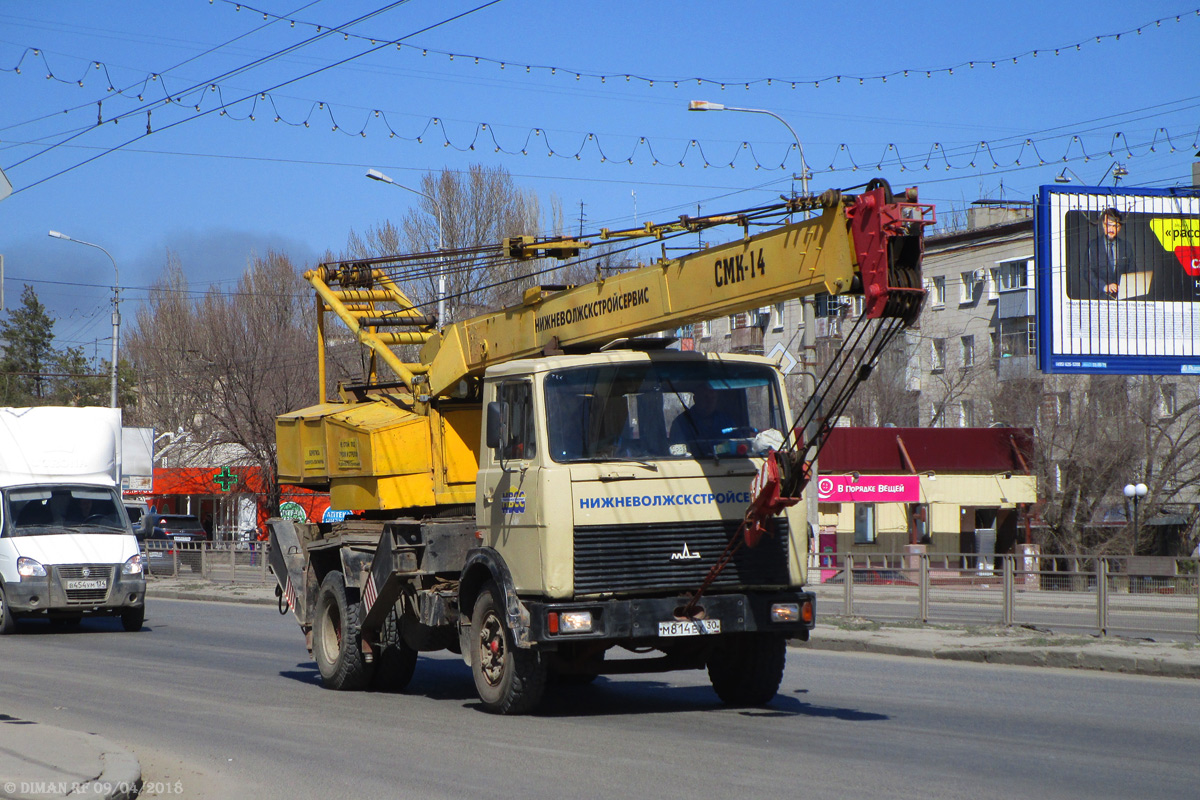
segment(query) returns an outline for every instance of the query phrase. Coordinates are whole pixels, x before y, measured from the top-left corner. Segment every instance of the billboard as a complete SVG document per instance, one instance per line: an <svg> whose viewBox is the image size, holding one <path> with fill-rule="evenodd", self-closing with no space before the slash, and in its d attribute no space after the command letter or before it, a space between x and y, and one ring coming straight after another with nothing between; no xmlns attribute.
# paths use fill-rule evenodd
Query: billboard
<svg viewBox="0 0 1200 800"><path fill-rule="evenodd" d="M1036 209L1036 276L1039 367L1049 373L1200 374L1200 190L1042 186Z"/></svg>

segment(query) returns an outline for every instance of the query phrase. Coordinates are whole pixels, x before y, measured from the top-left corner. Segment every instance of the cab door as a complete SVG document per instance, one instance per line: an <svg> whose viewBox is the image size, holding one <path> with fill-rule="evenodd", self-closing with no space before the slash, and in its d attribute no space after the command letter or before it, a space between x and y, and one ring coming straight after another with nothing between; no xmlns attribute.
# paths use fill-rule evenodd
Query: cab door
<svg viewBox="0 0 1200 800"><path fill-rule="evenodd" d="M495 548L505 560L519 589L540 586L541 559L539 530L540 524L539 488L543 443L539 441L533 382L527 379L507 379L490 386L489 414L497 414L500 422L500 441L493 447L487 447L487 433L481 460L477 498L477 519L485 525L484 544Z"/></svg>

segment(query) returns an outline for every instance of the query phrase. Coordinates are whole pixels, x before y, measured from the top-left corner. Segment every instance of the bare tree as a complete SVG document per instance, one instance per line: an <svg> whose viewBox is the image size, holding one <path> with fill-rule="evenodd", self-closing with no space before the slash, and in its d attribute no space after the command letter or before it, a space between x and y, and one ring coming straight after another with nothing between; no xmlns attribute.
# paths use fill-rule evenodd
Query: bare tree
<svg viewBox="0 0 1200 800"><path fill-rule="evenodd" d="M475 164L465 174L448 169L422 176L420 190L436 200L421 199L420 210L412 209L402 218L400 226L407 249L413 252L436 252L440 240L449 252L497 245L506 237L537 234L541 231L540 206L536 193L519 189L506 169ZM417 296L436 298L439 273L444 277L447 289L446 303L449 319L458 319L467 307L497 307L514 302L521 296L516 280L535 271L533 262L488 259L463 253L438 259L408 285Z"/></svg>
<svg viewBox="0 0 1200 800"><path fill-rule="evenodd" d="M134 322L125 338L125 348L138 373L138 404L135 414L126 423L153 427L161 431L191 430L202 414L205 402L194 389L199 362L198 337L189 284L176 254L168 252L167 263L162 276L151 286L146 302L139 307Z"/></svg>
<svg viewBox="0 0 1200 800"><path fill-rule="evenodd" d="M141 377L141 423L168 430L182 429L191 435L191 452L205 463L245 463L259 468L264 479L268 508L277 508L280 493L276 484L275 417L316 402L316 355L312 340L312 304L307 301L308 291L287 256L270 251L265 257L252 257L235 291L229 294L212 288L199 301L192 301L177 260L170 258L164 279L152 288L150 299L140 312L127 345Z"/></svg>

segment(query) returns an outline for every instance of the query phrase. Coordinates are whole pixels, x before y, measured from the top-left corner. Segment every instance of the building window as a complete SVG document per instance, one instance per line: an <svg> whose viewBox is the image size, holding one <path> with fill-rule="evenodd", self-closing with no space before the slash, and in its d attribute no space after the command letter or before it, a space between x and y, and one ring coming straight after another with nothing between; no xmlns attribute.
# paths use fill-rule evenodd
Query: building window
<svg viewBox="0 0 1200 800"><path fill-rule="evenodd" d="M933 305L936 307L941 307L945 305L946 293L945 280L945 276L937 276L932 278L933 294Z"/></svg>
<svg viewBox="0 0 1200 800"><path fill-rule="evenodd" d="M1177 413L1176 392L1176 386L1173 384L1168 384L1164 383L1159 385L1158 389L1159 395L1159 415L1162 417L1173 417Z"/></svg>
<svg viewBox="0 0 1200 800"><path fill-rule="evenodd" d="M1061 392L1055 394L1055 408L1058 421L1062 424L1066 424L1070 422L1071 418L1071 411L1070 394L1067 392Z"/></svg>
<svg viewBox="0 0 1200 800"><path fill-rule="evenodd" d="M874 504L866 503L856 503L855 508L854 544L871 544L876 542L875 508Z"/></svg>
<svg viewBox="0 0 1200 800"><path fill-rule="evenodd" d="M784 324L784 303L779 303L774 306L772 318L773 322L772 327L772 331L779 331L783 330Z"/></svg>
<svg viewBox="0 0 1200 800"><path fill-rule="evenodd" d="M935 338L932 340L931 357L931 371L938 372L943 371L945 367L945 338Z"/></svg>
<svg viewBox="0 0 1200 800"><path fill-rule="evenodd" d="M1028 259L1021 259L1012 261L1001 262L997 269L999 284L999 292L1012 291L1028 288Z"/></svg>
<svg viewBox="0 0 1200 800"><path fill-rule="evenodd" d="M999 277L997 268L991 268L988 272L986 284L986 294L989 302L995 302L998 298Z"/></svg>
<svg viewBox="0 0 1200 800"><path fill-rule="evenodd" d="M699 324L699 337L706 339L711 337L711 321L705 320Z"/></svg>
<svg viewBox="0 0 1200 800"><path fill-rule="evenodd" d="M961 287L960 304L969 304L974 303L977 298L977 285L974 272L960 272L961 282Z"/></svg>
<svg viewBox="0 0 1200 800"><path fill-rule="evenodd" d="M972 400L962 400L959 405L959 427L967 428L975 426L975 421L974 404Z"/></svg>
<svg viewBox="0 0 1200 800"><path fill-rule="evenodd" d="M962 363L964 368L969 368L975 366L975 358L974 335L961 336L961 349Z"/></svg>

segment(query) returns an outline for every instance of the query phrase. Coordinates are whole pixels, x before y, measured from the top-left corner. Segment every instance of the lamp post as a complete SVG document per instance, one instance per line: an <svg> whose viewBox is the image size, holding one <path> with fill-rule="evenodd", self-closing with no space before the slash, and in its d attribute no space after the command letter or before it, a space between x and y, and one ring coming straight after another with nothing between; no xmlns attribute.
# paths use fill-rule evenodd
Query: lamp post
<svg viewBox="0 0 1200 800"><path fill-rule="evenodd" d="M792 135L799 152L801 160L801 175L802 192L806 197L808 194L808 180L809 170L804 155L802 144L796 132L788 122L781 116L769 110L729 106L708 101L694 100L689 103L688 111L728 111L763 114L773 117L785 126Z"/></svg>
<svg viewBox="0 0 1200 800"><path fill-rule="evenodd" d="M73 242L98 249L108 256L114 267L113 305L112 322L112 350L110 376L110 407L118 408L117 379L118 349L120 320L119 303L119 271L115 260L105 248L97 244L73 238L60 232L51 230L48 235L53 238Z"/></svg>
<svg viewBox="0 0 1200 800"><path fill-rule="evenodd" d="M367 171L366 176L370 179L385 183L421 196L429 200L437 212L439 235L439 241L438 245L439 253L444 251L444 228L443 215L441 206L435 198L428 194L396 182L390 177L380 171L372 168ZM440 327L445 324L444 306L445 290L445 279L443 265L439 257L438 274L437 305L438 323Z"/></svg>
<svg viewBox="0 0 1200 800"><path fill-rule="evenodd" d="M694 100L689 102L688 111L728 111L761 114L772 117L784 125L792 135L801 159L801 169L800 173L802 193L807 199L809 194L808 185L809 171L800 139L794 128L781 116L769 110L731 106L709 101ZM815 307L810 297L805 297L800 301L804 325L802 337L803 362L807 367L810 353L815 355ZM810 484L807 491L806 514L810 531L815 532L818 528L819 518L817 493ZM820 400L815 396L817 385L816 376L807 370L805 374L812 375L813 387L810 402L819 404ZM812 474L819 477L818 458L813 458L811 465Z"/></svg>
<svg viewBox="0 0 1200 800"><path fill-rule="evenodd" d="M1148 492L1148 487L1143 483L1131 484L1124 485L1123 492L1125 497L1132 502L1133 512L1133 530L1131 551L1131 555L1136 555L1139 532L1139 518L1138 513L1140 500L1146 496Z"/></svg>

